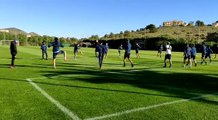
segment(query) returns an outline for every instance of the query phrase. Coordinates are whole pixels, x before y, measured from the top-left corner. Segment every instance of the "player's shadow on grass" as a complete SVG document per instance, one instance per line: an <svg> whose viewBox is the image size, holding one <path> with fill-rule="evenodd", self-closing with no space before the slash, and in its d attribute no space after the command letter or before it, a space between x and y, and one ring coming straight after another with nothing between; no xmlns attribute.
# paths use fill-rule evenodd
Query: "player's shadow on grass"
<svg viewBox="0 0 218 120"><path fill-rule="evenodd" d="M158 96L167 97L173 97L177 98L179 96L174 95L176 96L171 95L167 95L155 94L143 92L132 91L128 90L121 90L113 89L103 88L91 87L87 86L73 85L62 84L58 83L60 84L53 83L49 83L45 81L37 82L39 81L33 81L34 83L39 84L49 85L56 86L60 86L73 88L86 89L92 90L103 91L113 92L126 93L131 94L146 95ZM0 78L3 81L9 81L22 82L26 83L28 82L27 80L19 79Z"/></svg>
<svg viewBox="0 0 218 120"><path fill-rule="evenodd" d="M0 68L10 68L10 64L0 64Z"/></svg>
<svg viewBox="0 0 218 120"><path fill-rule="evenodd" d="M109 70L105 70L101 71L93 69L75 69L71 64L71 69L69 68L64 70L58 71L53 71L49 73L51 74L46 74L43 76L54 76L59 77L57 76L62 76L62 80L63 79L71 81L76 80L83 81L96 84L104 84L108 83L121 84L127 84L135 87L148 89L163 92L179 98L190 98L198 96L200 94L218 93L218 74L208 74L180 73L164 72L164 69L162 72L152 71L148 69L139 69ZM218 105L218 101L213 101L206 99L202 98L197 100L196 101L209 103ZM69 76L71 75L90 75L91 77ZM64 75L68 76L67 78L63 78ZM134 91L131 92L134 93Z"/></svg>
<svg viewBox="0 0 218 120"><path fill-rule="evenodd" d="M33 67L34 68L54 68L50 65L51 66L47 65L36 64L32 65L26 65L16 64L15 66L15 70L17 68L29 68ZM9 64L0 64L0 68L10 68L11 65Z"/></svg>

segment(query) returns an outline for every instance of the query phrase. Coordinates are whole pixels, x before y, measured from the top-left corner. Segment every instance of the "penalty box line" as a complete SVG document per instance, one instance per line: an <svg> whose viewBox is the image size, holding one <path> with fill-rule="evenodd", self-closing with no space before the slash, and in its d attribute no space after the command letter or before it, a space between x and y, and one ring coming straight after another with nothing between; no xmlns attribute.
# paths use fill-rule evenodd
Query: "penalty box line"
<svg viewBox="0 0 218 120"><path fill-rule="evenodd" d="M155 108L169 105L174 104L185 102L187 102L193 100L201 99L202 98L211 96L216 95L218 94L218 93L214 93L212 94L208 94L200 96L194 97L188 99L184 99L168 102L158 104L145 107L135 108L137 109L132 109L124 111L114 113L106 115L94 117L92 118L88 118L84 120L99 120L109 118L120 116L125 114L129 114L134 112L138 112L151 109Z"/></svg>
<svg viewBox="0 0 218 120"><path fill-rule="evenodd" d="M62 112L66 114L71 118L74 120L80 120L80 118L74 113L61 104L60 102L56 100L52 97L45 91L41 88L35 83L30 79L25 79L37 90L45 97L52 103L58 107ZM38 79L36 78L31 78L34 79Z"/></svg>

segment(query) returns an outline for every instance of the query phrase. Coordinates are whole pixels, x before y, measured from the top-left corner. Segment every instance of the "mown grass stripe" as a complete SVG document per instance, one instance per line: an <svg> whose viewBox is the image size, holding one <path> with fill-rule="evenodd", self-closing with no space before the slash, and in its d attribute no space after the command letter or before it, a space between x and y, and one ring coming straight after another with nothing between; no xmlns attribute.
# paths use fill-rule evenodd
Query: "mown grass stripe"
<svg viewBox="0 0 218 120"><path fill-rule="evenodd" d="M154 108L160 107L168 105L176 104L178 103L187 102L193 100L200 99L206 97L207 97L218 94L218 93L213 93L215 94L208 94L200 96L194 97L187 99L183 99L174 101L168 102L163 103L149 106L145 107L142 107L134 109L123 111L119 112L106 115L96 117L84 119L87 120L99 120L113 117L120 116L122 115L131 113L136 112L147 110Z"/></svg>
<svg viewBox="0 0 218 120"><path fill-rule="evenodd" d="M75 114L64 106L58 101L56 100L52 97L46 92L36 84L30 79L26 79L32 86L36 88L36 90L37 90L44 96L54 104L63 112L68 115L68 116L74 120L80 120L80 118Z"/></svg>

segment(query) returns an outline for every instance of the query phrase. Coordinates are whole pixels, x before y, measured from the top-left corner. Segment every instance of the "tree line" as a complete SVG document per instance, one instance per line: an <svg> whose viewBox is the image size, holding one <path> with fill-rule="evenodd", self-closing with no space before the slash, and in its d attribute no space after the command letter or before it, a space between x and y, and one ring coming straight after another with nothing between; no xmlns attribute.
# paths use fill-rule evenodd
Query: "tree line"
<svg viewBox="0 0 218 120"><path fill-rule="evenodd" d="M111 43L111 45L110 43L111 48L117 48L118 45L123 41L128 39L134 42L140 42L143 47L143 49L151 49L150 46L156 46L167 41L171 41L172 43L173 44L178 45L190 43L200 44L202 42L208 42L209 44L213 43L214 44L218 43L218 27L214 27L211 25L207 25L202 21L198 20L195 22L192 21L185 25L165 27L164 26L160 26L156 27L154 24L150 24L143 28L140 28L136 30L130 30L120 31L120 33L114 33L112 32L101 37L97 35L93 35L87 38L83 38L79 39L72 37L73 38L68 38L60 37L59 40L64 44L72 44L75 42L91 42L94 46L94 41L99 40ZM0 32L0 40L12 40L15 38L19 40L20 41L20 45L27 45L36 46L40 45L44 40L47 44L48 43L53 41L54 36L49 36L45 35L41 36L37 35L33 35L29 37L25 34L18 34L6 33Z"/></svg>
<svg viewBox="0 0 218 120"><path fill-rule="evenodd" d="M210 45L217 44L218 42L218 27L215 27L210 24L206 25L203 21L197 20L196 22L192 21L185 25L184 24L176 26L161 26L157 27L153 24L148 24L145 28L141 28L136 30L128 30L122 31L119 33L113 33L105 34L102 38L97 35L93 35L85 40L87 42L91 42L97 40L108 41L106 42L111 43L112 48L117 48L121 42L121 41L125 40L124 41L128 39L134 42L140 42L142 45L144 49L154 49L161 43L166 43L166 41L172 41L170 42L176 46L177 46L176 49L181 50L181 46L192 43L197 44L197 45L203 43L201 42L205 42ZM215 22L218 23L218 21Z"/></svg>
<svg viewBox="0 0 218 120"><path fill-rule="evenodd" d="M25 34L20 34L14 35L16 34L6 33L0 32L0 40L12 40L16 39L19 40L20 45L23 46L36 46L41 45L41 44L43 41L47 43L49 43L53 41L54 41L54 36L46 36L48 35L41 36L37 35L33 36L29 36ZM64 44L71 44L75 42L76 41L78 41L78 39L73 37L72 38L68 38L60 37L59 40Z"/></svg>

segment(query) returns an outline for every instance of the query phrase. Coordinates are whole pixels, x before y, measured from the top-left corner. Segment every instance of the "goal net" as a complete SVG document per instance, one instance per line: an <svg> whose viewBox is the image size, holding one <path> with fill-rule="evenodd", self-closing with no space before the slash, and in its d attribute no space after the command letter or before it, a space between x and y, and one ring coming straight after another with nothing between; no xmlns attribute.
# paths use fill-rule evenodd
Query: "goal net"
<svg viewBox="0 0 218 120"><path fill-rule="evenodd" d="M15 41L14 40L0 40L0 45L4 46L5 45L10 45L11 41ZM19 41L16 41L17 42L17 46L19 46Z"/></svg>

